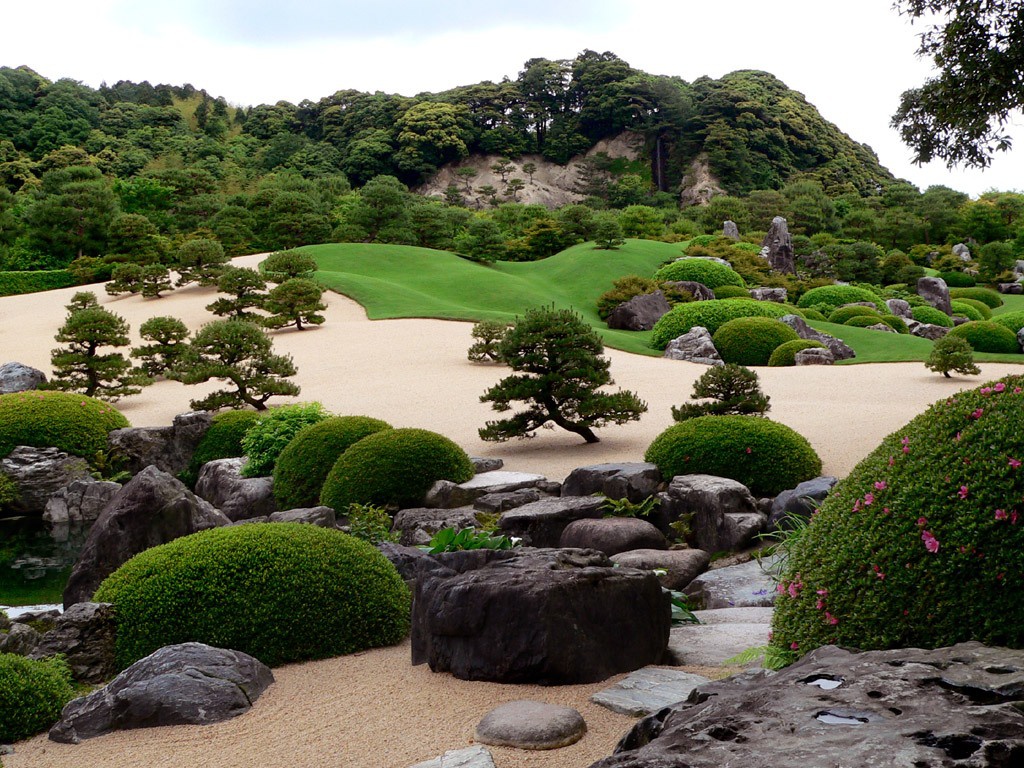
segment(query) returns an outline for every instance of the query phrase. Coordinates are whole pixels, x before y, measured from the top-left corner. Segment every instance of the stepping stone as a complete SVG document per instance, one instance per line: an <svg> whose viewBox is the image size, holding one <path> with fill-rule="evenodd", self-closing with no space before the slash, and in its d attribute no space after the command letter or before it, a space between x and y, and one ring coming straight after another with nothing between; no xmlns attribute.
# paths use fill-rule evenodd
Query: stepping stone
<svg viewBox="0 0 1024 768"><path fill-rule="evenodd" d="M754 607L743 607L700 611L694 612L702 623L698 625L683 625L672 628L666 656L666 663L691 666L720 666L727 660L749 649L767 644L772 612L772 608Z"/></svg>
<svg viewBox="0 0 1024 768"><path fill-rule="evenodd" d="M772 570L775 563L774 558L766 558L760 562L756 559L737 565L710 570L697 577L683 590L691 606L701 610L740 607L770 607L774 602L776 594L776 583L769 574Z"/></svg>
<svg viewBox="0 0 1024 768"><path fill-rule="evenodd" d="M410 768L495 768L491 753L484 747L474 746L463 749L446 751L442 756L410 766Z"/></svg>
<svg viewBox="0 0 1024 768"><path fill-rule="evenodd" d="M686 700L694 688L708 682L708 678L678 670L648 667L631 673L614 685L591 696L591 701L614 712L635 717L642 717L658 711L663 708Z"/></svg>
<svg viewBox="0 0 1024 768"><path fill-rule="evenodd" d="M568 746L580 740L587 730L583 717L575 709L533 701L522 700L504 704L492 710L481 720L476 729L475 740L492 746L507 746L531 750L546 750Z"/></svg>

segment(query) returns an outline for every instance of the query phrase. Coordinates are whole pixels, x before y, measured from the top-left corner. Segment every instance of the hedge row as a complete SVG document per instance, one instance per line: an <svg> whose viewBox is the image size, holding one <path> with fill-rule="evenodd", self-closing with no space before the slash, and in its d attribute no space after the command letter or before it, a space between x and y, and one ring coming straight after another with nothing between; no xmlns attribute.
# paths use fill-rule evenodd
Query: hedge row
<svg viewBox="0 0 1024 768"><path fill-rule="evenodd" d="M0 296L10 296L44 291L78 285L78 281L70 271L62 269L60 270L32 271L0 271Z"/></svg>

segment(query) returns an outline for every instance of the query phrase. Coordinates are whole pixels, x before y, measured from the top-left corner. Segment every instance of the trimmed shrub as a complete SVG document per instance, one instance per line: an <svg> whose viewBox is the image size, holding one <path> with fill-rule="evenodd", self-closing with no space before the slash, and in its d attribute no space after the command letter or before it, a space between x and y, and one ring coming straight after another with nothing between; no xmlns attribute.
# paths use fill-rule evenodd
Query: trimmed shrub
<svg viewBox="0 0 1024 768"><path fill-rule="evenodd" d="M943 271L938 274L939 278L943 279L949 288L966 288L973 287L977 284L975 278L963 272L957 271Z"/></svg>
<svg viewBox="0 0 1024 768"><path fill-rule="evenodd" d="M387 422L364 416L341 416L328 418L320 422L303 427L280 453L274 466L273 477L273 490L279 509L309 508L318 504L324 480L338 458L352 445L370 434L392 428Z"/></svg>
<svg viewBox="0 0 1024 768"><path fill-rule="evenodd" d="M1007 328L1015 334L1024 326L1024 310L1009 312L1005 314L992 317L992 321Z"/></svg>
<svg viewBox="0 0 1024 768"><path fill-rule="evenodd" d="M92 460L98 452L107 450L107 436L110 431L131 426L126 418L110 405L88 396L66 392L34 390L0 395L0 457L6 456L16 445L55 447L65 452Z"/></svg>
<svg viewBox="0 0 1024 768"><path fill-rule="evenodd" d="M210 427L200 441L190 461L188 468L180 474L180 480L190 487L194 487L201 468L207 462L224 458L231 458L243 456L242 440L246 433L260 418L259 412L247 410L222 411L214 416Z"/></svg>
<svg viewBox="0 0 1024 768"><path fill-rule="evenodd" d="M799 339L798 335L792 328L776 319L764 317L747 317L729 321L722 325L713 335L713 342L724 362L747 366L767 365L774 350L783 343Z"/></svg>
<svg viewBox="0 0 1024 768"><path fill-rule="evenodd" d="M816 305L826 305L830 314L842 305L859 302L871 302L879 305L882 301L878 295L867 289L849 285L828 285L811 289L802 295L796 304L802 308L814 308L824 312L822 308Z"/></svg>
<svg viewBox="0 0 1024 768"><path fill-rule="evenodd" d="M773 496L821 474L821 461L806 439L787 426L756 416L702 416L668 427L653 441L645 453L645 461L655 463L665 478L686 474L707 474L734 479L748 487L755 496Z"/></svg>
<svg viewBox="0 0 1024 768"><path fill-rule="evenodd" d="M243 477L264 477L272 474L276 460L281 452L303 427L323 421L329 415L318 401L276 407L264 413L244 434L241 443L244 454L248 459L242 470Z"/></svg>
<svg viewBox="0 0 1024 768"><path fill-rule="evenodd" d="M342 454L331 469L323 485L320 502L342 513L353 503L403 507L421 505L424 496L434 482L442 479L460 483L474 476L473 465L464 450L447 438L429 430L404 428L380 431L359 440Z"/></svg>
<svg viewBox="0 0 1024 768"><path fill-rule="evenodd" d="M867 328L874 325L881 324L888 326L898 333L904 334L908 334L909 330L906 324L901 318L891 315L884 316L856 316L851 318L843 324L847 326Z"/></svg>
<svg viewBox="0 0 1024 768"><path fill-rule="evenodd" d="M814 340L796 339L782 344L773 351L767 364L771 367L783 367L794 366L796 353L805 349L816 348L827 348L823 343Z"/></svg>
<svg viewBox="0 0 1024 768"><path fill-rule="evenodd" d="M948 335L966 339L975 352L1000 353L1019 353L1021 349L1015 333L1004 326L992 321L971 321L955 327L949 331Z"/></svg>
<svg viewBox="0 0 1024 768"><path fill-rule="evenodd" d="M73 273L64 269L57 270L27 271L6 271L0 272L0 296L11 296L44 291L74 286L79 282Z"/></svg>
<svg viewBox="0 0 1024 768"><path fill-rule="evenodd" d="M892 434L835 487L809 525L786 550L787 558L773 619L773 646L802 655L821 645L832 643L866 650L909 647L935 648L972 640L996 646L1024 647L1024 468L1020 435L1024 410L1024 376L1017 375L942 400Z"/></svg>
<svg viewBox="0 0 1024 768"><path fill-rule="evenodd" d="M995 309L1003 305L1003 300L999 293L990 289L979 287L972 288L954 288L950 289L950 295L951 299L971 299L980 301L990 308Z"/></svg>
<svg viewBox="0 0 1024 768"><path fill-rule="evenodd" d="M748 368L734 364L728 363L722 366L712 366L695 381L691 398L698 402L689 402L671 408L673 419L678 422L701 416L735 414L763 416L770 408L770 398L761 391L757 374Z"/></svg>
<svg viewBox="0 0 1024 768"><path fill-rule="evenodd" d="M974 363L973 350L968 342L963 338L948 334L936 340L930 353L925 363L926 368L943 374L945 378L950 378L950 371L966 375L977 375L981 373L980 369Z"/></svg>
<svg viewBox="0 0 1024 768"><path fill-rule="evenodd" d="M951 302L951 308L954 315L961 316L973 321L981 321L986 319L978 309L972 304L968 304L959 300L955 300Z"/></svg>
<svg viewBox="0 0 1024 768"><path fill-rule="evenodd" d="M660 282L669 281L695 281L703 284L713 291L724 285L744 286L744 282L741 276L731 268L709 259L697 258L685 258L672 262L660 268L654 275L654 279Z"/></svg>
<svg viewBox="0 0 1024 768"><path fill-rule="evenodd" d="M913 319L919 322L951 328L953 326L953 322L951 318L943 312L929 305L913 306L911 312Z"/></svg>
<svg viewBox="0 0 1024 768"><path fill-rule="evenodd" d="M992 309L982 302L975 299L963 298L951 300L951 303L955 303L959 305L967 305L975 308L981 315L981 319L986 320L993 319Z"/></svg>
<svg viewBox="0 0 1024 768"><path fill-rule="evenodd" d="M799 312L806 320L810 320L822 322L827 322L827 317L818 310L811 308L800 308Z"/></svg>
<svg viewBox="0 0 1024 768"><path fill-rule="evenodd" d="M750 292L745 288L729 284L720 286L714 290L715 299L744 298L750 298Z"/></svg>
<svg viewBox="0 0 1024 768"><path fill-rule="evenodd" d="M839 324L847 324L847 321L855 317L871 317L880 320L882 316L880 312L869 307L857 305L839 307L830 314L827 319L828 322Z"/></svg>
<svg viewBox="0 0 1024 768"><path fill-rule="evenodd" d="M906 323L901 317L894 315L883 315L881 321L889 326L901 334L909 334L910 332Z"/></svg>
<svg viewBox="0 0 1024 768"><path fill-rule="evenodd" d="M289 662L330 657L397 643L408 633L410 594L394 567L375 547L337 530L296 523L266 523L205 530L144 551L121 566L100 585L94 599L113 603L117 614L116 660L121 669L165 645L194 641L245 652L272 666Z"/></svg>
<svg viewBox="0 0 1024 768"><path fill-rule="evenodd" d="M10 743L27 738L48 729L59 719L62 707L75 696L70 668L64 659L60 657L36 661L14 654L0 652L0 743Z"/></svg>
<svg viewBox="0 0 1024 768"><path fill-rule="evenodd" d="M763 302L750 299L734 299L716 300L679 304L659 319L652 330L651 347L663 350L669 342L696 326L706 327L712 335L728 321L743 317L762 317L779 318L791 312L786 306L770 302Z"/></svg>

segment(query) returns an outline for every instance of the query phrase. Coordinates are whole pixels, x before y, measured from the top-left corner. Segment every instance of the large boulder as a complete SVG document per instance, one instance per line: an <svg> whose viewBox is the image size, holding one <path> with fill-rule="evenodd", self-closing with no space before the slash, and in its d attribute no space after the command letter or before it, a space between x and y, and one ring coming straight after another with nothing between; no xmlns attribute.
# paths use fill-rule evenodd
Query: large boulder
<svg viewBox="0 0 1024 768"><path fill-rule="evenodd" d="M785 217L775 216L762 242L761 255L768 260L771 270L782 273L796 275L795 261L792 240Z"/></svg>
<svg viewBox="0 0 1024 768"><path fill-rule="evenodd" d="M648 462L627 462L591 465L575 468L563 482L561 490L561 496L587 496L599 493L611 499L627 499L632 502L637 503L657 493L663 486L662 476L656 465Z"/></svg>
<svg viewBox="0 0 1024 768"><path fill-rule="evenodd" d="M813 330L803 318L797 315L790 314L780 318L782 322L790 326L801 339L818 341L823 344L832 352L833 358L836 361L855 358L855 351L842 341L828 334Z"/></svg>
<svg viewBox="0 0 1024 768"><path fill-rule="evenodd" d="M479 472L469 480L459 484L448 480L440 480L434 483L428 491L424 500L424 506L436 508L455 508L473 504L475 500L483 496L495 493L507 493L526 488L535 488L548 480L542 475L501 470Z"/></svg>
<svg viewBox="0 0 1024 768"><path fill-rule="evenodd" d="M30 655L42 641L42 634L28 624L19 621L10 625L8 629L0 632L0 653L7 653L25 656Z"/></svg>
<svg viewBox="0 0 1024 768"><path fill-rule="evenodd" d="M414 596L412 622L412 663L428 663L433 671L448 671L460 679L516 683L565 684L596 682L615 674L658 663L668 643L671 607L654 573L615 567L603 554L585 550L541 550L521 548L501 551L485 550L447 553L436 558L446 567L418 575Z"/></svg>
<svg viewBox="0 0 1024 768"><path fill-rule="evenodd" d="M246 478L241 473L246 461L244 458L225 458L208 462L202 466L195 488L196 495L208 501L233 521L271 515L278 510L273 493L273 479L269 477Z"/></svg>
<svg viewBox="0 0 1024 768"><path fill-rule="evenodd" d="M399 534L399 543L406 546L419 546L428 544L437 532L445 528L461 529L478 527L479 523L476 517L476 510L472 507L467 506L450 509L424 508L413 508L401 510L395 514L392 530Z"/></svg>
<svg viewBox="0 0 1024 768"><path fill-rule="evenodd" d="M731 239L738 241L740 240L740 235L737 224L730 220L723 221L723 236L728 237Z"/></svg>
<svg viewBox="0 0 1024 768"><path fill-rule="evenodd" d="M916 291L918 295L930 305L948 315L952 315L951 301L948 286L942 278L936 277L923 277L918 279Z"/></svg>
<svg viewBox="0 0 1024 768"><path fill-rule="evenodd" d="M790 528L795 527L790 519L795 518L809 520L812 514L831 491L838 479L832 476L821 476L799 484L793 489L784 491L776 496L772 503L768 522L769 528Z"/></svg>
<svg viewBox="0 0 1024 768"><path fill-rule="evenodd" d="M794 366L821 365L832 365L835 361L835 357L829 349L815 348L811 348L797 351L794 356Z"/></svg>
<svg viewBox="0 0 1024 768"><path fill-rule="evenodd" d="M559 547L566 548L594 549L610 556L632 550L667 549L668 545L664 535L652 524L639 518L623 517L612 517L597 519L585 519L572 522L565 528L560 538Z"/></svg>
<svg viewBox="0 0 1024 768"><path fill-rule="evenodd" d="M53 447L16 446L8 455L0 460L0 472L8 476L18 488L18 498L10 504L11 511L28 516L42 517L50 497L76 480L91 479L90 469L87 462L80 457L67 454Z"/></svg>
<svg viewBox="0 0 1024 768"><path fill-rule="evenodd" d="M589 518L600 518L602 514L600 509L604 502L602 497L587 496L544 499L504 512L499 521L499 529L502 534L522 539L524 545L536 547L558 547L562 532L572 521Z"/></svg>
<svg viewBox="0 0 1024 768"><path fill-rule="evenodd" d="M707 568L710 562L710 554L702 550L686 548L688 549L638 549L619 553L611 556L611 560L620 566L651 571L659 570L658 579L664 587L671 590L681 590L690 583Z"/></svg>
<svg viewBox="0 0 1024 768"><path fill-rule="evenodd" d="M1012 282L1008 283L997 283L997 291L1002 294L1017 295L1024 293L1024 285L1020 282Z"/></svg>
<svg viewBox="0 0 1024 768"><path fill-rule="evenodd" d="M53 494L47 502L43 514L43 521L55 526L75 524L80 525L90 524L98 518L104 508L122 487L120 483L96 480L92 476L73 481Z"/></svg>
<svg viewBox="0 0 1024 768"><path fill-rule="evenodd" d="M115 646L116 624L112 605L108 603L81 602L74 605L57 617L53 628L45 633L30 657L37 659L63 654L67 661L76 680L86 683L95 684L108 680L116 673L115 658Z"/></svg>
<svg viewBox="0 0 1024 768"><path fill-rule="evenodd" d="M663 354L665 358L685 361L714 366L723 366L724 362L714 344L710 332L702 326L695 326L687 332L669 342Z"/></svg>
<svg viewBox="0 0 1024 768"><path fill-rule="evenodd" d="M912 319L906 322L911 335L934 341L943 337L951 330L947 327L933 324L922 323Z"/></svg>
<svg viewBox="0 0 1024 768"><path fill-rule="evenodd" d="M746 486L732 479L700 474L674 476L663 496L655 517L664 531L673 522L685 516L689 519L690 534L688 538L694 547L710 552L731 551L743 548L765 527L766 518L758 509L757 503Z"/></svg>
<svg viewBox="0 0 1024 768"><path fill-rule="evenodd" d="M684 290L691 294L697 301L713 300L715 298L714 291L702 283L695 281L684 281L668 281L667 285L675 288ZM726 266L731 266L726 263Z"/></svg>
<svg viewBox="0 0 1024 768"><path fill-rule="evenodd" d="M657 321L670 310L671 306L660 289L649 294L638 295L618 305L607 318L608 328L635 331L647 331L652 329Z"/></svg>
<svg viewBox="0 0 1024 768"><path fill-rule="evenodd" d="M752 299L760 301L768 301L778 303L785 303L787 299L787 292L786 288L780 287L760 287L751 289L750 288L749 293Z"/></svg>
<svg viewBox="0 0 1024 768"><path fill-rule="evenodd" d="M186 469L198 445L212 422L213 414L207 411L196 411L175 416L170 427L133 427L114 430L108 435L108 445L112 454L125 460L129 472L136 474L146 467L152 465L171 475L177 475Z"/></svg>
<svg viewBox="0 0 1024 768"><path fill-rule="evenodd" d="M174 477L151 465L131 479L110 502L93 525L64 590L64 605L67 609L73 604L88 600L106 577L134 555L144 550L198 531L231 523L229 519L206 501L196 496Z"/></svg>
<svg viewBox="0 0 1024 768"><path fill-rule="evenodd" d="M18 362L8 362L0 365L0 394L6 394L37 389L48 381L43 372L25 365Z"/></svg>
<svg viewBox="0 0 1024 768"><path fill-rule="evenodd" d="M884 302L892 314L905 320L913 319L910 305L907 301L899 299L889 299Z"/></svg>
<svg viewBox="0 0 1024 768"><path fill-rule="evenodd" d="M106 686L65 706L60 720L49 732L49 739L63 743L76 743L111 731L181 724L208 725L237 716L247 711L274 679L271 670L259 660L241 652L216 648L199 643L185 643L163 647L127 668Z"/></svg>
<svg viewBox="0 0 1024 768"><path fill-rule="evenodd" d="M724 764L797 768L817 766L1020 766L1024 751L1024 651L988 647L972 642L935 650L903 649L859 653L834 646L822 646L780 672L760 671L700 685L687 700L642 719L618 745L613 756L593 764L590 768L718 768Z"/></svg>

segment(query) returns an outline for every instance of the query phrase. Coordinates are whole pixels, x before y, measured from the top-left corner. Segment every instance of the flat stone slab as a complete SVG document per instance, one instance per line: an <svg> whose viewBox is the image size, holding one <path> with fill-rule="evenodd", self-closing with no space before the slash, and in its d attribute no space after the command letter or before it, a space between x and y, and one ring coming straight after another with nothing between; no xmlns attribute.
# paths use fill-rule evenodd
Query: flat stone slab
<svg viewBox="0 0 1024 768"><path fill-rule="evenodd" d="M727 660L749 649L767 644L773 609L760 607L734 608L694 611L702 624L696 625L680 625L672 628L666 658L670 663L682 666L721 666Z"/></svg>
<svg viewBox="0 0 1024 768"><path fill-rule="evenodd" d="M641 717L658 711L663 708L686 700L694 688L708 682L709 678L677 670L654 667L647 667L631 673L614 685L591 696L591 701L614 712L635 717Z"/></svg>
<svg viewBox="0 0 1024 768"><path fill-rule="evenodd" d="M693 580L684 590L692 606L701 610L721 608L748 607L771 607L776 596L775 583L767 571L771 569L773 561L767 558L763 561L753 560L737 565L707 571Z"/></svg>
<svg viewBox="0 0 1024 768"><path fill-rule="evenodd" d="M480 742L496 746L507 746L531 750L543 750L561 748L575 743L581 739L586 732L586 724L579 712L571 708L526 700L505 703L490 711L477 725L475 739Z"/></svg>
<svg viewBox="0 0 1024 768"><path fill-rule="evenodd" d="M466 482L459 484L459 488L466 490L489 489L500 487L505 491L515 490L522 487L529 487L536 483L547 479L544 475L502 470L495 470L478 474ZM517 486L512 488L505 486Z"/></svg>
<svg viewBox="0 0 1024 768"><path fill-rule="evenodd" d="M496 768L491 754L485 747L474 746L463 749L446 751L443 755L436 758L415 764L409 768Z"/></svg>

